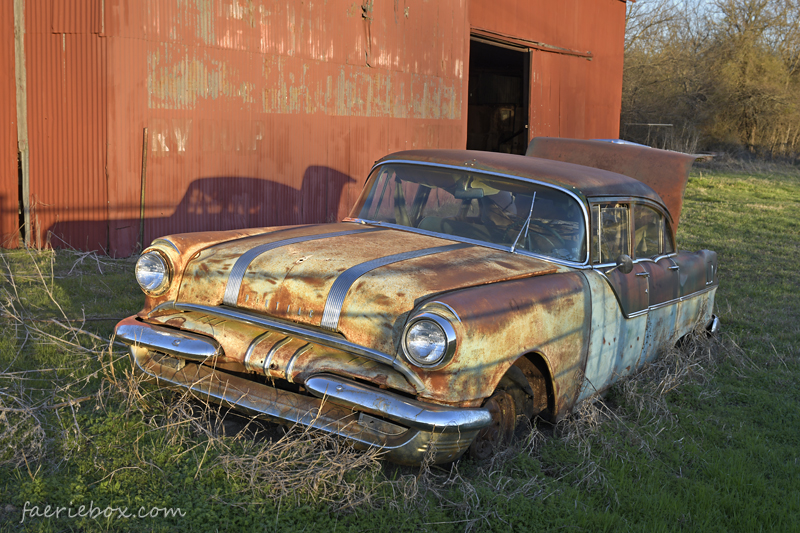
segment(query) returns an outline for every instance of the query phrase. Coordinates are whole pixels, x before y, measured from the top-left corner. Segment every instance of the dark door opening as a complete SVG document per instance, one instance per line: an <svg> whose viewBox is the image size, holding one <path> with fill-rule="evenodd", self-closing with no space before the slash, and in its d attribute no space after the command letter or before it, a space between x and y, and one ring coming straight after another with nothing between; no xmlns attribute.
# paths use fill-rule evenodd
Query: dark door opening
<svg viewBox="0 0 800 533"><path fill-rule="evenodd" d="M522 48L515 48L504 45L493 45L473 37L470 42L468 114L467 129L467 149L518 154L525 154L528 142L528 113L530 52Z"/></svg>

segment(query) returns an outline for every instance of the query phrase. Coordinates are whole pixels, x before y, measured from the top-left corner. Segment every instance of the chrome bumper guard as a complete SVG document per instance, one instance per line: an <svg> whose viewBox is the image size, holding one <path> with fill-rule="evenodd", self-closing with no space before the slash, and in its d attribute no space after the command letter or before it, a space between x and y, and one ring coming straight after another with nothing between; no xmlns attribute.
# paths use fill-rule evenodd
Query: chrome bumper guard
<svg viewBox="0 0 800 533"><path fill-rule="evenodd" d="M136 370L152 381L178 390L187 389L197 397L253 415L286 424L298 423L345 437L361 448L376 446L386 451L386 458L397 463L418 464L431 452L435 464L456 460L465 451L479 431L491 423L491 416L488 410L481 408L453 408L421 402L331 374L318 374L310 377L303 385L313 397L287 391L213 369L199 362L218 353L220 347L210 338L143 323L132 317L119 323L116 330L117 339L129 345ZM153 352L188 360L178 368L154 357Z"/></svg>
<svg viewBox="0 0 800 533"><path fill-rule="evenodd" d="M721 321L716 315L712 315L712 317L708 324L706 325L706 329L710 334L714 335L718 334L721 329Z"/></svg>

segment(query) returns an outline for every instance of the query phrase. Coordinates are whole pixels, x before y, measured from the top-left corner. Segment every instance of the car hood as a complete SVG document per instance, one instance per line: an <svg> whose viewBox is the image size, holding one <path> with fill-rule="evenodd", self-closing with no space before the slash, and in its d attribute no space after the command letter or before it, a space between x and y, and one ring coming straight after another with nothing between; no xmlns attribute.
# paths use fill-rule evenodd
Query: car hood
<svg viewBox="0 0 800 533"><path fill-rule="evenodd" d="M178 301L214 306L227 305L340 333L352 342L391 352L410 311L423 301L439 293L501 281L551 273L563 268L542 260L498 250L405 231L351 223L288 228L213 245L197 253L187 265L182 277Z"/></svg>

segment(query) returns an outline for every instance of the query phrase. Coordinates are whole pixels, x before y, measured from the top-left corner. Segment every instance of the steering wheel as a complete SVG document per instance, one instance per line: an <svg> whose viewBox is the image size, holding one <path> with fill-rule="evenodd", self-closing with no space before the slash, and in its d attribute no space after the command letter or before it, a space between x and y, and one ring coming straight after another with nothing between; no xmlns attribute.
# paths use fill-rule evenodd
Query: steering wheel
<svg viewBox="0 0 800 533"><path fill-rule="evenodd" d="M530 231L534 225L537 229L536 232L538 236L545 240L550 246L552 251L559 248L567 248L566 242L556 231L546 224L535 220L530 220L529 232L527 238L523 235L517 243L518 246L522 246L526 251L534 251L535 249ZM513 242L521 232L524 234L524 222L521 224L515 224L506 229L505 240ZM547 236L554 237L557 243Z"/></svg>

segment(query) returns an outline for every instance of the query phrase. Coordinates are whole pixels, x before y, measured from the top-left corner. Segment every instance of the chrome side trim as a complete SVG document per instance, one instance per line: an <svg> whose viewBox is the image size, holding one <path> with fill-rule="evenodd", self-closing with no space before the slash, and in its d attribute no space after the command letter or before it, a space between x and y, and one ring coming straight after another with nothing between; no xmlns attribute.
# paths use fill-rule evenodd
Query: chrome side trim
<svg viewBox="0 0 800 533"><path fill-rule="evenodd" d="M336 331L345 299L352 285L362 276L373 270L381 267L411 259L462 249L471 246L468 244L454 244L400 253L379 258L356 265L346 270L336 278L328 294L321 321L321 328L331 331Z"/></svg>
<svg viewBox="0 0 800 533"><path fill-rule="evenodd" d="M297 324L285 322L248 312L227 307L214 307L194 304L166 302L153 309L148 316L160 311L171 309L182 311L193 311L220 318L237 320L254 326L266 328L313 343L351 353L390 366L402 374L418 393L426 388L420 378L401 360L379 351L350 342L338 335L313 329Z"/></svg>
<svg viewBox="0 0 800 533"><path fill-rule="evenodd" d="M655 310L684 301L691 299L716 289L717 285L713 287L708 287L699 291L667 301L657 304L648 307L648 310Z"/></svg>
<svg viewBox="0 0 800 533"><path fill-rule="evenodd" d="M330 238L352 234L373 231L379 231L381 228L361 228L357 229L329 233L317 234L291 238L262 244L250 249L239 257L235 263L229 274L223 299L223 304L236 306L243 279L246 272L251 263L259 256L274 249L285 246L315 240Z"/></svg>
<svg viewBox="0 0 800 533"><path fill-rule="evenodd" d="M252 366L250 362L253 352L256 346L263 340L267 337L273 332L267 331L257 336L248 347L244 357L244 365L248 370L253 371L258 370Z"/></svg>
<svg viewBox="0 0 800 533"><path fill-rule="evenodd" d="M298 357L303 353L309 349L311 343L307 343L296 351L292 356L287 365L285 372L286 378L290 383L294 383L291 373L294 365Z"/></svg>
<svg viewBox="0 0 800 533"><path fill-rule="evenodd" d="M291 337L287 336L275 343L269 350L267 356L264 361L263 370L264 375L269 376L269 371L271 367L273 358L276 352L283 346L291 341Z"/></svg>
<svg viewBox="0 0 800 533"><path fill-rule="evenodd" d="M151 242L150 247L158 245L164 243L168 245L172 248L178 253L180 254L180 251L176 245L168 239L164 238L158 238Z"/></svg>
<svg viewBox="0 0 800 533"><path fill-rule="evenodd" d="M116 328L116 338L127 345L139 346L152 350L194 361L203 361L221 353L221 348L213 339L190 333L138 322L135 318L131 317L120 322Z"/></svg>
<svg viewBox="0 0 800 533"><path fill-rule="evenodd" d="M491 424L491 415L487 409L479 408L454 408L420 402L386 391L369 387L331 374L317 374L307 379L304 386L310 393L333 403L386 418L398 424L430 431L434 429L445 432L478 430Z"/></svg>
<svg viewBox="0 0 800 533"><path fill-rule="evenodd" d="M718 334L721 329L721 321L716 315L712 315L712 318L706 326L707 331L711 334L714 335Z"/></svg>
<svg viewBox="0 0 800 533"><path fill-rule="evenodd" d="M449 305L443 302L439 301L432 301L424 304L420 309L420 311L424 311L434 309L439 306L449 311L458 322L462 324L462 319L454 309Z"/></svg>
<svg viewBox="0 0 800 533"><path fill-rule="evenodd" d="M593 269L597 274L604 278L611 288L617 300L624 317L627 318L634 318L645 314L652 310L656 310L665 307L691 299L716 289L718 285L711 286L687 295L653 305L639 311L625 315L620 301L619 302L619 297L613 289L611 282L602 270Z"/></svg>

